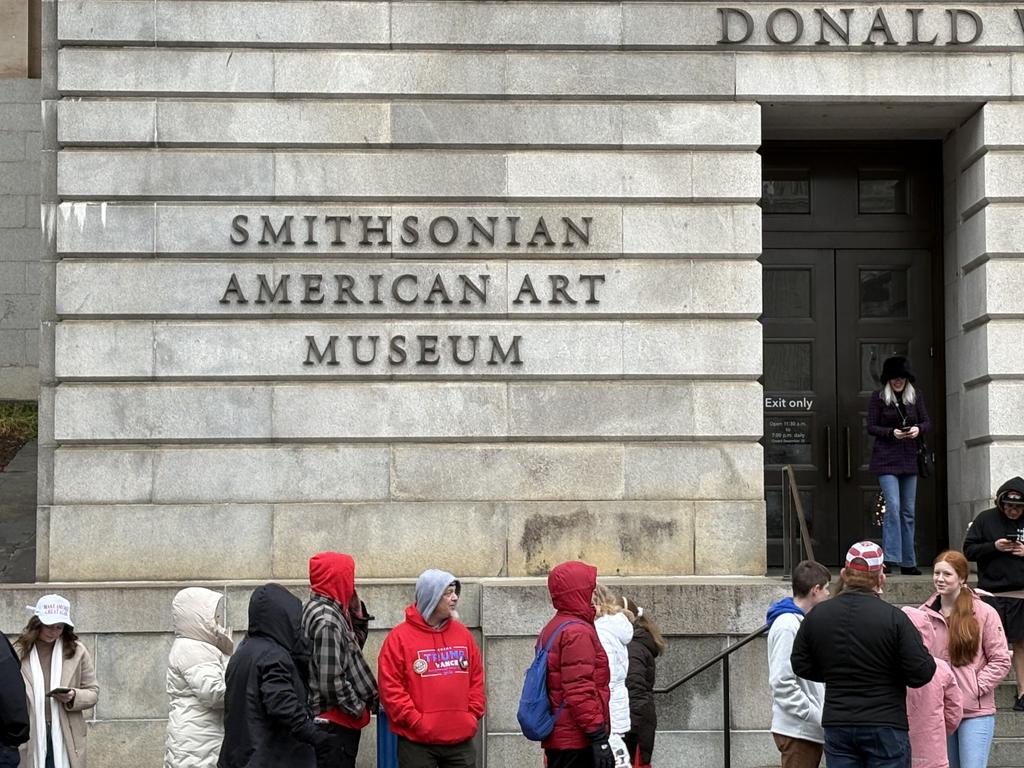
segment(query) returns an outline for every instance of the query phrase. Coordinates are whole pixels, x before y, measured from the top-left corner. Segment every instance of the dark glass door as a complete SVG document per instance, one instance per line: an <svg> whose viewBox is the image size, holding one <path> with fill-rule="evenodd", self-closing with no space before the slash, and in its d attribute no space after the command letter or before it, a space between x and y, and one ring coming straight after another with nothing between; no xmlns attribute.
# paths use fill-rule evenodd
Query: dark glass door
<svg viewBox="0 0 1024 768"><path fill-rule="evenodd" d="M940 166L933 147L914 145L900 151L853 147L765 150L763 286L765 479L770 565L782 565L783 465L793 466L818 559L834 566L850 543L865 537L881 541L881 531L873 522L877 480L867 469L872 445L864 424L869 395L877 388L883 359L896 353L910 357L934 424L929 446L942 456L942 361L934 355L941 342L941 292L932 263L938 263L938 198L929 180ZM945 543L944 481L940 464L934 477L919 483L917 554L924 563Z"/></svg>

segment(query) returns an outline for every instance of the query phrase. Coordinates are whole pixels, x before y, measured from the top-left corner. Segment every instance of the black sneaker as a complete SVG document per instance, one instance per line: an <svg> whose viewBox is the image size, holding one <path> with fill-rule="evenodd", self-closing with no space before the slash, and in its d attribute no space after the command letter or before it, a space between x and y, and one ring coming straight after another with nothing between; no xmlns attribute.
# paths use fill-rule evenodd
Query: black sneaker
<svg viewBox="0 0 1024 768"><path fill-rule="evenodd" d="M889 562L883 562L883 572L888 575L893 573L896 567L897 567L895 563Z"/></svg>
<svg viewBox="0 0 1024 768"><path fill-rule="evenodd" d="M1020 695L1016 700L1013 706L1013 710L1019 712L1024 712L1024 695Z"/></svg>
<svg viewBox="0 0 1024 768"><path fill-rule="evenodd" d="M919 576L923 574L916 566L906 567L901 566L900 569L901 575L908 576Z"/></svg>

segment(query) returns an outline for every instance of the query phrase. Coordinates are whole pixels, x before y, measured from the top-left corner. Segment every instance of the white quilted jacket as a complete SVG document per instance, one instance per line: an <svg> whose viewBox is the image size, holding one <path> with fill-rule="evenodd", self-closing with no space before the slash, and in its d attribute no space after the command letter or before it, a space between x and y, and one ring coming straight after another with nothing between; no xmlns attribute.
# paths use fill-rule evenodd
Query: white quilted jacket
<svg viewBox="0 0 1024 768"><path fill-rule="evenodd" d="M610 700L611 732L617 734L623 734L629 731L631 726L629 700L626 679L628 668L628 645L633 636L633 626L627 617L622 612L598 617L594 624L604 650L609 659L610 677Z"/></svg>
<svg viewBox="0 0 1024 768"><path fill-rule="evenodd" d="M166 736L164 768L216 768L224 733L223 716L227 655L223 652L231 649L230 633L218 625L217 616L222 598L221 594L202 588L185 588L177 594L172 602L173 622L176 637L169 654L166 687L170 700L169 717Z"/></svg>

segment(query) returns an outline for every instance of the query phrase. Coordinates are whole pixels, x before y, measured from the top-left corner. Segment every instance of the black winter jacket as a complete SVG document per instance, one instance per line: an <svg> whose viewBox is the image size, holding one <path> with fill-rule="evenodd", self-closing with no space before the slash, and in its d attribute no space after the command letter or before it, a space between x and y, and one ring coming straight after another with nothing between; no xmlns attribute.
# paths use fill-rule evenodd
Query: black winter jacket
<svg viewBox="0 0 1024 768"><path fill-rule="evenodd" d="M307 690L303 674L308 664L300 628L302 605L299 599L278 584L268 584L255 589L249 604L249 625L247 635L229 661L226 673L225 718L225 736L218 763L218 768L314 768L316 761L314 746L330 737L315 725L307 706Z"/></svg>
<svg viewBox="0 0 1024 768"><path fill-rule="evenodd" d="M653 691L656 674L656 658L660 652L650 633L642 626L634 625L634 635L628 647L629 662L626 682L630 705L631 733L637 740L642 766L651 764L657 725L657 716Z"/></svg>
<svg viewBox="0 0 1024 768"><path fill-rule="evenodd" d="M850 589L815 607L804 619L794 641L791 660L794 673L806 679L826 683L822 726L887 726L907 731L906 687L917 688L929 683L935 671L935 660L924 647L919 633L904 612L884 601L874 592Z"/></svg>
<svg viewBox="0 0 1024 768"><path fill-rule="evenodd" d="M1012 521L1000 509L1002 498L1008 491L1014 490L1024 495L1024 478L1014 477L999 488L996 495L996 506L979 513L970 526L963 543L965 557L978 563L979 587L990 592L1001 592L1024 589L1024 558L997 550L993 542L1010 534L1024 537L1024 516Z"/></svg>
<svg viewBox="0 0 1024 768"><path fill-rule="evenodd" d="M7 637L0 632L0 745L8 747L16 747L28 741L30 736L29 718L25 685L21 673L21 663Z"/></svg>

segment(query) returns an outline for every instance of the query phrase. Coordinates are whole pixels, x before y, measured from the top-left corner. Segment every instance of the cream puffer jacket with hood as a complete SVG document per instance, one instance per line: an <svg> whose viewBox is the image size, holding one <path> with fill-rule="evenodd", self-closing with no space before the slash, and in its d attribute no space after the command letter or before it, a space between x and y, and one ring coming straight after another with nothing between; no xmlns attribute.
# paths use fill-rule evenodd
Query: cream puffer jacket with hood
<svg viewBox="0 0 1024 768"><path fill-rule="evenodd" d="M227 657L234 650L230 632L219 625L218 618L223 595L204 588L187 588L178 592L172 603L173 624L175 637L169 656L166 683L170 706L166 738L164 768L216 768L224 735L223 716Z"/></svg>
<svg viewBox="0 0 1024 768"><path fill-rule="evenodd" d="M612 733L620 735L630 731L631 725L629 698L626 680L629 664L628 646L633 637L633 625L623 612L599 616L594 623L602 646L609 660L610 682L610 696L609 705Z"/></svg>

